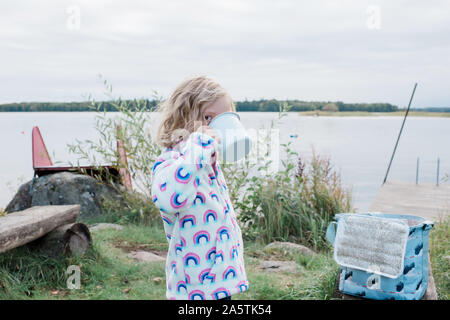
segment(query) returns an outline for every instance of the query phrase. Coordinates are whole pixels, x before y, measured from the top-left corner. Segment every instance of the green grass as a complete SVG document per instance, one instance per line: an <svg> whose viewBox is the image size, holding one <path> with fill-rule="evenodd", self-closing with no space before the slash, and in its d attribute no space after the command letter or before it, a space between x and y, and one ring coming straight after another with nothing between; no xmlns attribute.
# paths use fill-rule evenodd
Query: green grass
<svg viewBox="0 0 450 320"><path fill-rule="evenodd" d="M345 117L350 117L373 116L404 116L406 111L388 112L376 112L354 111L328 112L324 111L306 111L304 112L298 112L299 116L322 116ZM420 117L450 117L450 113L440 112L426 112L410 111L407 116Z"/></svg>
<svg viewBox="0 0 450 320"><path fill-rule="evenodd" d="M137 264L126 256L126 251L120 249L139 244L151 248L167 250L167 244L161 229L154 227L129 225L120 231L108 230L97 231L93 235L93 247L84 257L59 260L52 260L32 252L25 246L0 255L0 299L141 299L165 299L164 263ZM65 272L69 265L81 265L81 289L67 290L67 276Z"/></svg>
<svg viewBox="0 0 450 320"><path fill-rule="evenodd" d="M313 257L300 254L287 254L281 251L264 249L264 245L252 242L254 243L244 243L246 270L249 282L249 290L240 295L239 299L283 300L328 299L333 299L334 287L338 270L338 266L334 261L331 254L318 254ZM296 262L299 268L298 273L272 273L260 270L259 265L261 260L286 260Z"/></svg>
<svg viewBox="0 0 450 320"><path fill-rule="evenodd" d="M109 229L93 232L93 247L84 257L56 260L32 252L25 246L0 254L0 300L13 299L165 299L165 279L164 262L136 263L125 255L131 250L136 249L165 252L168 246L161 224L152 225L127 224L121 231ZM236 299L250 300L257 299L332 299L338 268L332 257L331 251L325 250L313 257L299 254L287 254L281 251L264 249L265 244L255 241L244 243L246 269L250 285L249 290L233 297ZM450 242L449 238L450 218L435 226L430 235L430 243L431 261L439 299L449 299L449 254ZM259 266L261 260L288 260L296 262L300 270L296 273L273 273L261 270ZM79 265L81 269L81 289L67 290L67 276L65 272L69 265Z"/></svg>
<svg viewBox="0 0 450 320"><path fill-rule="evenodd" d="M93 232L93 247L84 257L61 260L51 259L32 252L25 246L0 255L0 299L165 299L165 279L164 262L137 263L126 257L127 251L137 247L142 250L167 251L167 242L161 226L129 225L119 231L110 229ZM298 255L287 256L279 253L265 251L263 244L251 243L244 243L246 268L250 283L250 290L234 297L238 299L329 299L332 293L337 267L330 256L320 255L314 258L309 258ZM279 259L296 261L301 271L296 274L284 273L269 274L259 269L259 259ZM69 265L81 265L81 289L67 290L65 271Z"/></svg>
<svg viewBox="0 0 450 320"><path fill-rule="evenodd" d="M432 269L438 295L438 299L443 300L448 300L450 297L450 218L448 215L447 217L435 225L430 234L430 256Z"/></svg>

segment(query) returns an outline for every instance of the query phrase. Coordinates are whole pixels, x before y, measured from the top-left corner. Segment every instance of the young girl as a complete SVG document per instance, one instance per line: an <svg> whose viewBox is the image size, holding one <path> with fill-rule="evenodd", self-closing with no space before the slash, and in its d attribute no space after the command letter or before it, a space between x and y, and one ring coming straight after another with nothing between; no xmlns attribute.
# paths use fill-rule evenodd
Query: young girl
<svg viewBox="0 0 450 320"><path fill-rule="evenodd" d="M158 143L165 149L156 161L153 168L152 192L153 200L160 210L169 247L166 263L166 280L167 288L166 295L168 299L230 299L231 295L248 290L248 283L244 265L242 235L229 196L226 183L217 158L219 148L220 138L208 124L218 114L229 111L235 111L234 105L229 95L218 83L206 77L195 77L185 81L178 86L167 101L160 106L163 118L157 134Z"/></svg>

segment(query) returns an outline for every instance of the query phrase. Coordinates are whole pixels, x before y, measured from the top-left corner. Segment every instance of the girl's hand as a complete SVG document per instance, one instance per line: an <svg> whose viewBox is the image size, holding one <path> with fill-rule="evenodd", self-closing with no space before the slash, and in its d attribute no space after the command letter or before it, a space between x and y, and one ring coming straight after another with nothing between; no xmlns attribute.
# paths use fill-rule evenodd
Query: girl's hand
<svg viewBox="0 0 450 320"><path fill-rule="evenodd" d="M214 139L219 143L221 143L221 139L219 135L214 131L214 129L208 126L201 126L195 131L197 132L204 133L208 135Z"/></svg>

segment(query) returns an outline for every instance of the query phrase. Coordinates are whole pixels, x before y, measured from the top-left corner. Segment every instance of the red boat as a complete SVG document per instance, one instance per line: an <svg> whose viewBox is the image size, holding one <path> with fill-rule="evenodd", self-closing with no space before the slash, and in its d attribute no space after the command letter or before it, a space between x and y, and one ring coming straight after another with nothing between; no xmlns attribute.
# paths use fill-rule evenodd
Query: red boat
<svg viewBox="0 0 450 320"><path fill-rule="evenodd" d="M117 148L119 159L120 169L113 165L89 166L54 166L49 155L38 126L34 126L32 132L32 156L34 173L33 182L36 176L39 177L50 174L67 171L72 172L84 172L89 175L94 176L100 176L105 178L108 171L115 181L125 186L128 190L132 190L132 185L130 173L128 169L127 157L123 147L123 143L119 138L117 141ZM120 126L117 126L117 130L120 131Z"/></svg>

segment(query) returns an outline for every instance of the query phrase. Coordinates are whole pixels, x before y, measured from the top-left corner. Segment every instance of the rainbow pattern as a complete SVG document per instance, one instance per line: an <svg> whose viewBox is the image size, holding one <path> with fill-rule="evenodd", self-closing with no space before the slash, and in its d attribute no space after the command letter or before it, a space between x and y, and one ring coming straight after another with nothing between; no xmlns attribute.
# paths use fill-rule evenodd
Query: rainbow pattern
<svg viewBox="0 0 450 320"><path fill-rule="evenodd" d="M220 258L220 262L224 262L224 255L222 250L220 250L216 252L215 257L215 262L216 264L220 263L218 261Z"/></svg>
<svg viewBox="0 0 450 320"><path fill-rule="evenodd" d="M230 258L231 260L235 259L238 255L238 250L236 245L233 245L231 250L230 253Z"/></svg>
<svg viewBox="0 0 450 320"><path fill-rule="evenodd" d="M211 221L212 221L216 222L218 217L216 212L214 210L208 209L210 210L206 210L203 216L203 221L206 225L207 224Z"/></svg>
<svg viewBox="0 0 450 320"><path fill-rule="evenodd" d="M204 194L200 192L197 192L196 198L194 200L194 205L196 205L199 200L201 204L205 204L206 200L206 198Z"/></svg>
<svg viewBox="0 0 450 320"><path fill-rule="evenodd" d="M176 286L177 293L178 291L180 294L180 290L183 289L184 289L187 294L187 289L186 282L182 280L178 282Z"/></svg>
<svg viewBox="0 0 450 320"><path fill-rule="evenodd" d="M192 252L186 254L183 259L183 262L186 267L189 267L190 265L190 261L194 261L194 265L196 266L199 265L200 261L200 257L196 254Z"/></svg>
<svg viewBox="0 0 450 320"><path fill-rule="evenodd" d="M224 212L225 215L229 213L230 211L230 206L228 200L226 200L226 210Z"/></svg>
<svg viewBox="0 0 450 320"><path fill-rule="evenodd" d="M210 272L211 270L211 268L207 268L207 269L202 270L199 275L198 279L201 284L203 284L205 280L210 280L210 284L212 284L216 281L215 280L216 275Z"/></svg>
<svg viewBox="0 0 450 320"><path fill-rule="evenodd" d="M203 168L202 160L203 160L202 156L198 156L195 161L196 166L197 170L199 170Z"/></svg>
<svg viewBox="0 0 450 320"><path fill-rule="evenodd" d="M178 198L180 195L181 194L174 192L176 193L173 193L170 199L170 203L173 209L178 209L186 205L187 201L187 199L181 202L178 199Z"/></svg>
<svg viewBox="0 0 450 320"><path fill-rule="evenodd" d="M239 292L243 292L247 290L248 289L248 285L247 281L240 281L237 286L237 288L241 291Z"/></svg>
<svg viewBox="0 0 450 320"><path fill-rule="evenodd" d="M168 216L163 215L162 216L162 220L169 225L173 225L175 223L171 220L167 217Z"/></svg>
<svg viewBox="0 0 450 320"><path fill-rule="evenodd" d="M176 261L172 261L170 264L172 272L173 271L176 275L177 273L177 266Z"/></svg>
<svg viewBox="0 0 450 320"><path fill-rule="evenodd" d="M205 230L201 230L194 234L193 239L194 244L199 245L201 244L201 239L204 238L205 240L204 244L205 244L209 243L210 239L210 234Z"/></svg>
<svg viewBox="0 0 450 320"><path fill-rule="evenodd" d="M220 202L219 198L216 193L212 192L210 192L209 195L211 198L212 199L217 200L215 201Z"/></svg>
<svg viewBox="0 0 450 320"><path fill-rule="evenodd" d="M152 169L153 173L154 173L157 167L165 161L161 159L157 159Z"/></svg>
<svg viewBox="0 0 450 320"><path fill-rule="evenodd" d="M177 256L179 254L177 253L182 253L182 245L178 243L179 244L175 244L175 252Z"/></svg>
<svg viewBox="0 0 450 320"><path fill-rule="evenodd" d="M200 181L199 177L195 177L193 185L197 190L200 185Z"/></svg>
<svg viewBox="0 0 450 320"><path fill-rule="evenodd" d="M184 176L182 173L182 170L184 170L183 166L179 166L177 170L175 170L175 172L174 176L176 181L183 184L187 184L190 180L192 176L191 177L191 173L187 172Z"/></svg>
<svg viewBox="0 0 450 320"><path fill-rule="evenodd" d="M207 252L205 257L208 262L209 262L215 259L216 253L216 247L212 247L212 248L207 251L209 252Z"/></svg>
<svg viewBox="0 0 450 320"><path fill-rule="evenodd" d="M228 280L230 277L231 275L231 278L235 278L237 274L237 270L232 266L228 266L230 267L227 267L222 276L223 278L223 280Z"/></svg>
<svg viewBox="0 0 450 320"><path fill-rule="evenodd" d="M213 147L213 139L210 138L206 141L205 141L201 138L203 137L199 135L196 141L196 143L202 147L203 148L208 149Z"/></svg>
<svg viewBox="0 0 450 320"><path fill-rule="evenodd" d="M223 298L230 296L232 296L231 295L230 291L223 287L221 287L217 289L211 294L213 299L217 300Z"/></svg>
<svg viewBox="0 0 450 320"><path fill-rule="evenodd" d="M230 238L230 231L228 227L224 226L221 226L217 231L217 239L218 241L222 241L224 236L226 236L228 241Z"/></svg>
<svg viewBox="0 0 450 320"><path fill-rule="evenodd" d="M159 187L162 192L164 192L166 190L167 186L167 182L164 182L160 184Z"/></svg>
<svg viewBox="0 0 450 320"><path fill-rule="evenodd" d="M160 209L166 236L169 244L168 260L166 264L167 299L217 299L229 296L233 293L247 290L248 284L241 255L240 230L228 194L220 163L211 161L219 146L209 135L193 132L188 139L178 144L169 152L163 152L153 165L152 186L152 199L156 206Z"/></svg>
<svg viewBox="0 0 450 320"><path fill-rule="evenodd" d="M186 223L190 223L191 227L194 227L196 224L196 217L193 215L186 215L181 218L180 221L180 226L183 230L186 226L185 227Z"/></svg>
<svg viewBox="0 0 450 320"><path fill-rule="evenodd" d="M205 300L205 295L203 291L199 290L192 290L188 295L188 299L191 300L195 300L199 299L201 300Z"/></svg>

